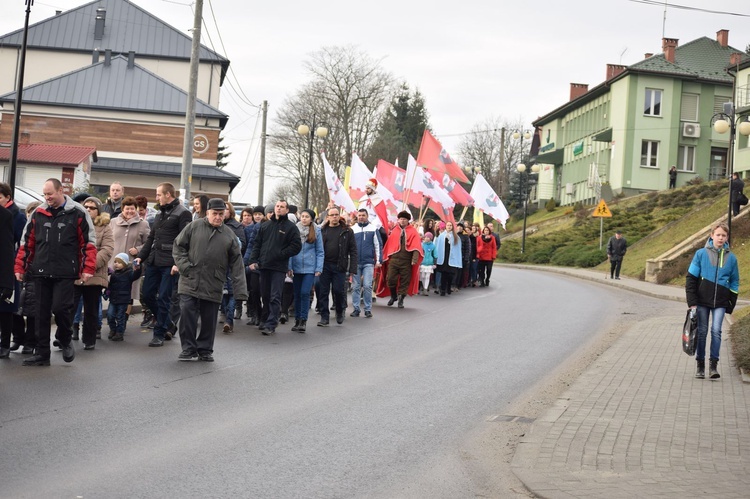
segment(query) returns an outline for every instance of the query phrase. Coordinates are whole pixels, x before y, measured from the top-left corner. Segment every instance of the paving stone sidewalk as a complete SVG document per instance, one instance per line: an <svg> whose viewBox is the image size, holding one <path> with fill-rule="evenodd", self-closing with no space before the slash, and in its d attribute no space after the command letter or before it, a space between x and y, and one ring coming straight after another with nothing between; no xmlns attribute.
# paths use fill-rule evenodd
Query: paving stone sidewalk
<svg viewBox="0 0 750 499"><path fill-rule="evenodd" d="M694 379L695 359L684 354L679 347L679 328L685 316L665 316L643 321L631 328L588 368L541 418L537 419L519 444L512 462L513 471L535 495L550 498L699 497L750 498L750 384L744 383L731 361L728 349L728 327L725 323L719 366L720 380ZM684 299L684 291L625 278L608 283L637 291L637 287L668 299ZM602 279L601 274L577 269L556 269L562 273Z"/></svg>

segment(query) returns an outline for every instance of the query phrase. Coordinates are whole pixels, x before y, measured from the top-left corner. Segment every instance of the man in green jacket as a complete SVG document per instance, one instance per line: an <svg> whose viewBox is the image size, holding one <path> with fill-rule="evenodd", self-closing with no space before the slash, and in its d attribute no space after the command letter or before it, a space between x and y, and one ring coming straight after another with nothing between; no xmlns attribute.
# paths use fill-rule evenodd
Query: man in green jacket
<svg viewBox="0 0 750 499"><path fill-rule="evenodd" d="M223 224L225 204L221 198L209 199L206 217L192 222L176 237L173 248L173 256L181 277L178 286L180 301L181 318L179 324L179 334L183 350L179 356L179 360L192 360L198 358L203 361L213 362L213 348L219 308L222 300L224 284L229 269L235 296L239 300L247 300L246 281L239 240L231 228ZM196 340L196 332L199 319L201 324L200 331Z"/></svg>

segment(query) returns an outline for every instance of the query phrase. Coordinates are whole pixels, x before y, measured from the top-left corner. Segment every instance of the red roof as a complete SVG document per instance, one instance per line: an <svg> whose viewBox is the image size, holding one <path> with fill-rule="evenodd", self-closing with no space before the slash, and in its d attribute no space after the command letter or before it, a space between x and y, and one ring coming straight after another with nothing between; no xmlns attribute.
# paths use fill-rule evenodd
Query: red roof
<svg viewBox="0 0 750 499"><path fill-rule="evenodd" d="M18 151L18 162L27 163L64 165L76 166L86 161L92 154L96 162L96 148L92 147L49 144L19 144ZM10 147L0 147L0 161L8 161L10 157Z"/></svg>

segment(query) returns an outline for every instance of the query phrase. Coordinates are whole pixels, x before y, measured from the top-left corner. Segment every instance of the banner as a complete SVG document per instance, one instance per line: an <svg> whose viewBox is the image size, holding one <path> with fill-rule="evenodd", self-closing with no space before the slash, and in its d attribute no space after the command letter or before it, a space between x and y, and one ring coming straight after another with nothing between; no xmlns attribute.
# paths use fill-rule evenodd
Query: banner
<svg viewBox="0 0 750 499"><path fill-rule="evenodd" d="M509 215L503 203L482 175L478 174L475 179L472 189L471 194L474 199L474 206L475 210L479 209L499 222L505 230L505 228Z"/></svg>
<svg viewBox="0 0 750 499"><path fill-rule="evenodd" d="M390 222L396 222L399 207L391 192L384 186L378 185L374 194L368 196L365 189L368 182L374 177L361 159L355 152L352 156L352 162L350 180L350 195L353 199L357 199L358 208L364 208L368 210L370 222L379 227L381 226L388 227Z"/></svg>
<svg viewBox="0 0 750 499"><path fill-rule="evenodd" d="M437 140L432 135L427 129L425 129L417 158L417 164L428 170L434 178L440 180L446 172L452 178L465 183L470 181L456 162L452 160L447 152Z"/></svg>
<svg viewBox="0 0 750 499"><path fill-rule="evenodd" d="M409 195L409 198L405 200L405 198L409 185L406 181L407 179L407 171L400 168L381 159L378 163L377 168L377 179L380 185L385 187L392 193L395 200L404 203L404 202L419 207L422 203L422 196L412 191Z"/></svg>
<svg viewBox="0 0 750 499"><path fill-rule="evenodd" d="M356 211L354 203L336 174L329 163L324 153L321 153L321 157L324 164L324 168L327 187L329 192L330 199L334 201L334 203L348 213Z"/></svg>

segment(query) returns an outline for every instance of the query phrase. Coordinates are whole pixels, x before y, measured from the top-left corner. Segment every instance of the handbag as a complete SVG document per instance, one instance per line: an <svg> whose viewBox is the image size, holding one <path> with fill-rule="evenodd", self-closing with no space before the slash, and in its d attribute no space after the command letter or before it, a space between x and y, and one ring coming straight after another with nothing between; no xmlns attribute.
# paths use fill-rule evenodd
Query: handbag
<svg viewBox="0 0 750 499"><path fill-rule="evenodd" d="M687 312L686 318L683 326L682 337L682 348L685 353L690 356L695 355L697 340L697 329L698 325L696 309L690 308Z"/></svg>
<svg viewBox="0 0 750 499"><path fill-rule="evenodd" d="M747 205L749 201L748 197L743 193L745 192L740 192L738 196L737 201L739 205L743 206Z"/></svg>

